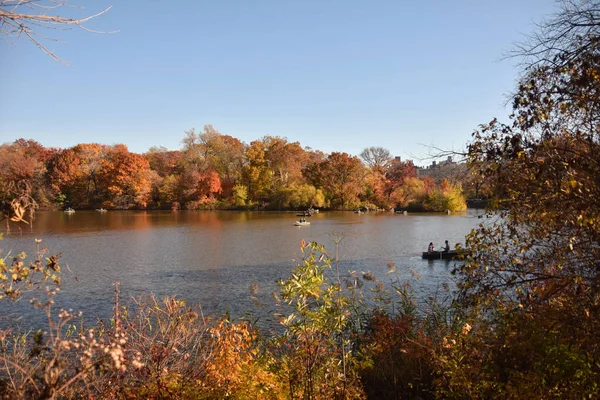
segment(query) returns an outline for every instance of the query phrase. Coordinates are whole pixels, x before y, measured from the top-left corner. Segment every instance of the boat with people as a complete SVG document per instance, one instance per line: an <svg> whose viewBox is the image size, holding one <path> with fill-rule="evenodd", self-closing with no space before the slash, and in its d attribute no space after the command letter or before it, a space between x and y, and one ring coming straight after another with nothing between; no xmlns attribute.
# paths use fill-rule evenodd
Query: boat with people
<svg viewBox="0 0 600 400"><path fill-rule="evenodd" d="M295 221L294 225L297 226L309 226L311 223L309 221L303 220L298 220L300 221Z"/></svg>
<svg viewBox="0 0 600 400"><path fill-rule="evenodd" d="M69 207L65 209L64 212L67 213L73 213L76 211L73 208Z"/></svg>
<svg viewBox="0 0 600 400"><path fill-rule="evenodd" d="M422 258L425 259L433 260L440 259L454 259L458 257L458 252L455 250L450 250L448 251L427 251L422 253Z"/></svg>
<svg viewBox="0 0 600 400"><path fill-rule="evenodd" d="M296 216L305 217L309 217L316 213L319 213L319 209L315 209L311 207L304 211L297 212Z"/></svg>
<svg viewBox="0 0 600 400"><path fill-rule="evenodd" d="M102 212L100 213L104 212L107 212L107 210L103 208L96 209L97 212Z"/></svg>

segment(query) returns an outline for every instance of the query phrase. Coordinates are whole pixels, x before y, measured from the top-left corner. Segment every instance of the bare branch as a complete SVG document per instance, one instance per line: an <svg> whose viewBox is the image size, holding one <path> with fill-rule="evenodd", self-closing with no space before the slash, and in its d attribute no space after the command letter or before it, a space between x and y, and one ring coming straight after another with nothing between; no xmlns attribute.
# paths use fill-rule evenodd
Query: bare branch
<svg viewBox="0 0 600 400"><path fill-rule="evenodd" d="M411 154L412 158L420 161L441 159L445 159L449 157L455 158L460 162L465 161L467 158L468 150L461 150L459 151L452 149L451 150L438 147L432 144L428 145L422 143L418 143L418 144L427 148L428 150L428 155L425 157L416 157Z"/></svg>
<svg viewBox="0 0 600 400"><path fill-rule="evenodd" d="M370 147L365 149L361 152L360 156L363 160L370 168L379 167L386 169L390 164L392 160L391 154L387 149L380 147Z"/></svg>
<svg viewBox="0 0 600 400"><path fill-rule="evenodd" d="M50 13L64 7L73 7L67 2L70 0L0 0L0 34L10 38L18 38L24 36L33 43L44 53L56 60L68 65L68 63L60 58L52 51L48 49L42 40L56 40L49 37L44 36L41 32L48 29L69 29L74 26L84 31L98 34L111 33L115 33L118 31L99 31L87 28L84 24L106 13L113 6L110 6L97 13L80 18L61 17ZM4 37L3 40L7 41Z"/></svg>
<svg viewBox="0 0 600 400"><path fill-rule="evenodd" d="M522 58L521 64L524 68L524 73L540 65L562 66L572 60L592 46L597 46L596 42L600 32L600 2L596 0L583 1L577 0L560 0L561 9L549 17L536 24L537 31L526 36L524 41L516 44L514 50L510 51L504 58Z"/></svg>

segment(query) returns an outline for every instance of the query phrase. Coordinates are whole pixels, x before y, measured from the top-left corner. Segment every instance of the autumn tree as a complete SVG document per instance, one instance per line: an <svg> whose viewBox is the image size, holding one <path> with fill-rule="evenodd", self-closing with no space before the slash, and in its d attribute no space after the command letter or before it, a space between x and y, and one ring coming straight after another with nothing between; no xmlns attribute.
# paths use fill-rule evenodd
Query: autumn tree
<svg viewBox="0 0 600 400"><path fill-rule="evenodd" d="M54 153L48 164L48 177L49 183L56 194L55 201L62 206L65 202L70 203L77 198L78 195L76 187L77 183L82 181L83 176L83 172L80 166L81 160L78 153L72 148L70 149L61 149Z"/></svg>
<svg viewBox="0 0 600 400"><path fill-rule="evenodd" d="M394 205L404 209L408 208L420 210L425 210L422 206L426 199L428 194L425 186L425 182L415 177L406 177L403 182L402 185L397 187L390 195L390 200Z"/></svg>
<svg viewBox="0 0 600 400"><path fill-rule="evenodd" d="M321 165L328 156L323 152L314 150L310 148L305 148L307 155L308 159L306 164L302 170L302 175L305 180L310 183L317 187L321 187L322 186L320 170L319 169Z"/></svg>
<svg viewBox="0 0 600 400"><path fill-rule="evenodd" d="M392 207L389 197L386 195L385 186L386 182L385 175L378 169L369 168L365 175L364 184L364 193L362 193L362 197L367 205L375 206L377 208L388 208Z"/></svg>
<svg viewBox="0 0 600 400"><path fill-rule="evenodd" d="M146 208L150 200L151 188L151 182L155 173L150 170L148 160L141 155L129 152L125 145L120 144L110 147L107 151L101 167L99 180L103 191L105 194L104 198L107 206L121 209L136 208Z"/></svg>
<svg viewBox="0 0 600 400"><path fill-rule="evenodd" d="M366 206L373 206L379 208L387 208L392 207L390 200L385 188L386 183L386 179L385 175L387 171L392 163L392 158L389 151L381 147L370 147L365 149L361 152L360 156L368 168L368 172L365 177L365 188L364 192L361 196Z"/></svg>
<svg viewBox="0 0 600 400"><path fill-rule="evenodd" d="M158 181L156 187L156 191L157 205L161 208L167 207L176 210L181 206L180 201L183 197L182 192L183 189L181 185L179 176L174 174L170 174Z"/></svg>
<svg viewBox="0 0 600 400"><path fill-rule="evenodd" d="M260 141L252 141L245 151L246 162L243 168L243 179L244 185L247 189L249 199L253 201L261 201L266 202L268 199L273 179L273 171L269 168L265 153L264 144Z"/></svg>
<svg viewBox="0 0 600 400"><path fill-rule="evenodd" d="M424 200L422 204L423 208L428 211L435 211L442 212L449 211L453 212L467 210L466 202L460 185L455 185L444 179L440 183L439 188L426 192Z"/></svg>
<svg viewBox="0 0 600 400"><path fill-rule="evenodd" d="M217 202L217 197L222 191L222 180L218 173L213 167L215 164L215 160L219 159L219 149L224 146L221 141L221 135L210 125L206 125L202 133L199 134L193 129L186 131L186 137L181 141L184 145L180 177L181 197L177 203L183 203L185 207L189 209L208 208L213 208Z"/></svg>
<svg viewBox="0 0 600 400"><path fill-rule="evenodd" d="M595 223L599 186L595 178L599 161L597 157L600 140L598 130L600 95L600 58L599 54L600 24L595 21L600 15L596 2L581 4L564 2L564 12L544 26L548 28L567 25L576 30L578 26L583 30L576 35L559 36L566 41L561 44L563 50L543 59L525 72L513 101L514 112L512 125L504 125L495 120L485 125L476 133L469 149L470 163L485 177L494 183L495 206L504 212L510 223L521 228L509 235L517 235L524 247L515 250L533 261L551 256L557 264L564 263L559 274L541 274L551 282L568 272L579 274L580 262L596 252L595 245L600 237ZM534 244L541 242L546 244L540 248ZM513 285L522 280L517 278Z"/></svg>
<svg viewBox="0 0 600 400"><path fill-rule="evenodd" d="M183 190L183 200L186 208L191 209L210 208L214 208L217 195L222 192L221 181L218 174L211 168L202 170L186 170L181 177L180 184Z"/></svg>
<svg viewBox="0 0 600 400"><path fill-rule="evenodd" d="M156 172L159 176L164 177L178 172L178 168L182 158L182 152L178 150L174 151L171 151L164 147L160 146L161 147L151 147L143 156L148 160L150 168Z"/></svg>
<svg viewBox="0 0 600 400"><path fill-rule="evenodd" d="M265 136L262 140L265 146L265 157L275 179L274 181L275 187L284 186L297 182L302 179L302 170L307 162L307 157L304 150L298 142L289 143L285 138L270 136Z"/></svg>
<svg viewBox="0 0 600 400"><path fill-rule="evenodd" d="M204 156L209 168L218 173L221 182L222 192L223 196L227 197L231 195L234 186L241 181L244 162L244 153L245 145L239 140L231 136L222 134L215 130L211 125L207 125L200 137L201 145L204 150Z"/></svg>
<svg viewBox="0 0 600 400"><path fill-rule="evenodd" d="M357 157L351 156L346 153L333 152L322 162L318 165L313 174L316 182L322 187L325 194L330 200L332 207L343 209L355 207L360 203L358 197L362 190L363 180L366 172L365 167Z"/></svg>
<svg viewBox="0 0 600 400"><path fill-rule="evenodd" d="M284 138L273 136L265 136L259 141L263 144L266 167L270 170L269 174L272 178L269 190L269 206L276 209L287 208L305 208L310 206L314 202L311 200L299 201L300 198L306 199L309 192L316 193L316 189L312 186L309 188L305 186L305 182L302 172L309 159L308 155L298 142L289 142Z"/></svg>
<svg viewBox="0 0 600 400"><path fill-rule="evenodd" d="M109 150L109 146L92 143L93 144L80 144L68 149L57 151L50 160L48 166L48 179L56 194L56 198L59 203L77 207L85 207L97 205L101 202L104 194L100 185L100 172L105 162L106 155Z"/></svg>
<svg viewBox="0 0 600 400"><path fill-rule="evenodd" d="M600 163L600 2L563 1L561 12L541 24L540 31L518 49L525 54L526 66L513 99L513 115L511 124L502 124L495 120L476 131L469 147L469 163L492 187L494 208L501 216L496 223L482 225L468 237L466 261L460 271L460 297L474 323L469 334L473 351L452 350L452 356L469 361L445 377L451 391L479 390L480 396L585 398L599 396L600 362L600 341L597 333L600 328L600 184L598 180ZM501 382L491 391L485 391L489 382Z"/></svg>
<svg viewBox="0 0 600 400"><path fill-rule="evenodd" d="M410 161L394 160L385 172L384 195L390 200L393 193L401 187L407 178L415 178L417 177L415 165Z"/></svg>
<svg viewBox="0 0 600 400"><path fill-rule="evenodd" d="M30 217L39 204L49 204L48 195L45 184L46 162L50 152L37 142L30 140L19 139L11 144L4 144L0 146L0 196L1 218L6 220L8 229L8 220L23 221L26 212Z"/></svg>
<svg viewBox="0 0 600 400"><path fill-rule="evenodd" d="M196 133L196 130L193 128L184 132L186 136L180 141L183 145L183 162L188 165L192 164L196 166L196 169L200 169L206 167L206 151L202 143L201 134Z"/></svg>
<svg viewBox="0 0 600 400"><path fill-rule="evenodd" d="M181 189L179 182L183 165L183 153L180 151L171 151L164 147L159 147L153 146L143 156L148 160L150 168L154 172L152 182L151 180L152 188L152 207L178 209L181 195Z"/></svg>

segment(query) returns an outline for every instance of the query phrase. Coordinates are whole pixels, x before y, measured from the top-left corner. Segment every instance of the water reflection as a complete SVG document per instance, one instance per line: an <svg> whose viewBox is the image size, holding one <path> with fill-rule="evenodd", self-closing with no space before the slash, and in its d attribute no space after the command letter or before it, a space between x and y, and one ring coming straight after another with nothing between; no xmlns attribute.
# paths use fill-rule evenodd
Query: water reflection
<svg viewBox="0 0 600 400"><path fill-rule="evenodd" d="M432 214L356 214L349 212L334 212L315 214L309 227L294 227L295 213L247 212L126 211L105 213L78 211L73 214L57 212L38 212L31 229L14 230L0 243L5 255L7 251L35 253L34 238L43 238L43 244L53 252L62 252L61 264L72 270L76 279L63 269L63 290L57 301L63 306L82 311L89 316L110 317L112 306L113 282L120 281L123 298L152 292L159 296L177 295L192 303L201 303L206 313L223 313L227 309L235 316L256 309L250 294L250 284L258 282L258 299L266 308L256 311L268 322L274 306L270 294L277 289L276 280L287 277L301 255L299 250L300 240L320 242L335 256L337 247L340 271L370 271L386 284L393 279L410 282L423 299L435 295L450 278L453 262L422 260L420 255L431 241L439 248L447 239L451 243L463 242L466 235L479 221L475 212L458 215ZM396 273L388 274L388 262L396 264ZM422 277L419 281L411 273L411 268ZM23 301L18 307L28 307Z"/></svg>

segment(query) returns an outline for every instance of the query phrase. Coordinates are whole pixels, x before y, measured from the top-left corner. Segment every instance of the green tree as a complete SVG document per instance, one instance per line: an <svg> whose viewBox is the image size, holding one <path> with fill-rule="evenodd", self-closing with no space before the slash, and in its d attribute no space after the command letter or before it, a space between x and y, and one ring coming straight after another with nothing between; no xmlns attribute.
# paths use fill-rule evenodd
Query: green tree
<svg viewBox="0 0 600 400"><path fill-rule="evenodd" d="M176 175L170 174L172 175L168 175L162 180L158 189L159 199L160 204L167 206L173 209L179 209L179 201L181 198L181 185L179 179Z"/></svg>
<svg viewBox="0 0 600 400"><path fill-rule="evenodd" d="M233 204L237 207L243 207L247 205L248 196L248 192L247 187L239 184L234 186L232 192L233 200Z"/></svg>
<svg viewBox="0 0 600 400"><path fill-rule="evenodd" d="M281 298L290 308L290 313L281 317L280 322L285 329L284 334L276 340L280 355L274 364L278 374L289 386L289 397L307 399L335 398L339 399L356 398L365 398L356 369L357 360L350 350L349 333L349 300L342 292L341 282L335 282L328 278L326 271L331 269L331 259L327 257L324 247L315 243L302 242L303 258L292 273L290 278L279 282Z"/></svg>

